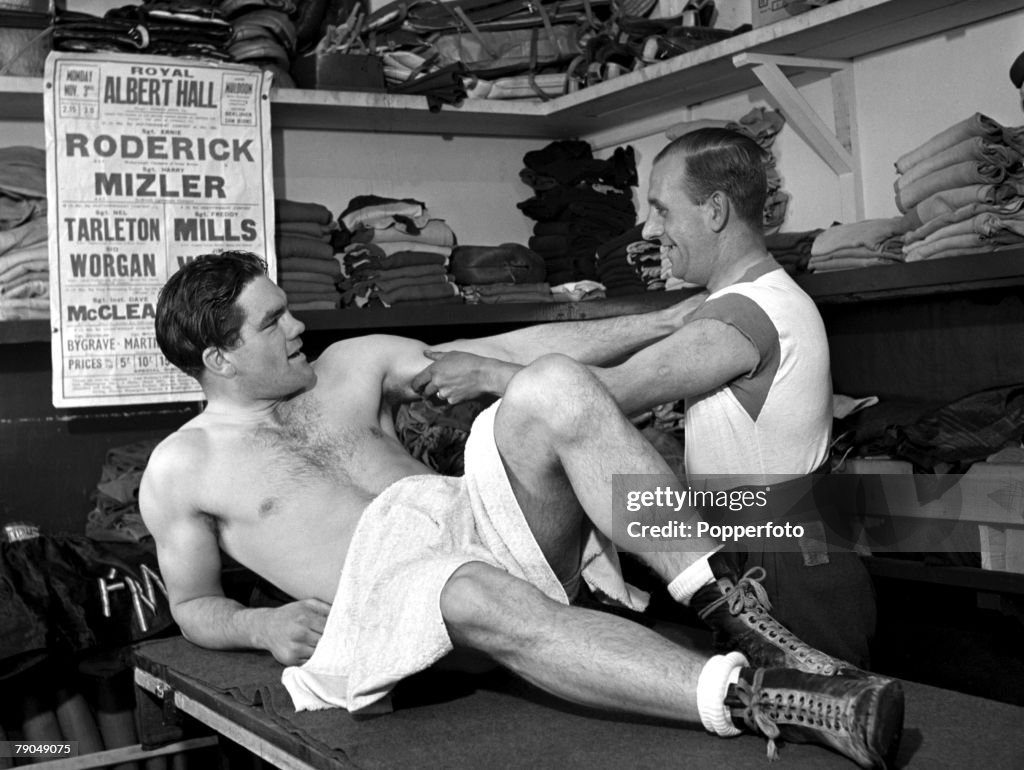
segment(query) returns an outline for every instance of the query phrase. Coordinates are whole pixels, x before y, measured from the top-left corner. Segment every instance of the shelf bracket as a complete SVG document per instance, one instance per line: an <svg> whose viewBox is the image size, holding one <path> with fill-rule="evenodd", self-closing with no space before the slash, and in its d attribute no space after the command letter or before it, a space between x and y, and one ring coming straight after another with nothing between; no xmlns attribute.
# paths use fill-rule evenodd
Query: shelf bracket
<svg viewBox="0 0 1024 770"><path fill-rule="evenodd" d="M852 70L848 61L749 53L742 53L733 57L733 65L738 68L749 67L771 96L794 129L824 161L837 176L840 184L840 199L843 221L856 221L863 218L863 206L859 175L855 155L855 126L852 109L853 95ZM823 70L831 72L836 131L830 129L783 72L783 67L805 70Z"/></svg>

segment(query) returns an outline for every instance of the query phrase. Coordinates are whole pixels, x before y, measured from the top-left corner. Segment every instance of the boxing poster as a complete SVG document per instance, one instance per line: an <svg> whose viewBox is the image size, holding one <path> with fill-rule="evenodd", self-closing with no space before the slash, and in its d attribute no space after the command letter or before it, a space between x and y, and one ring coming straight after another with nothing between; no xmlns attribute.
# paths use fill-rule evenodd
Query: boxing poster
<svg viewBox="0 0 1024 770"><path fill-rule="evenodd" d="M51 322L52 394L55 407L160 403L201 399L198 383L169 364L158 348L153 329L159 289L182 264L204 253L241 249L265 256L271 275L275 275L273 187L269 103L270 76L253 66L153 56L54 52L48 57L43 81L47 162Z"/></svg>

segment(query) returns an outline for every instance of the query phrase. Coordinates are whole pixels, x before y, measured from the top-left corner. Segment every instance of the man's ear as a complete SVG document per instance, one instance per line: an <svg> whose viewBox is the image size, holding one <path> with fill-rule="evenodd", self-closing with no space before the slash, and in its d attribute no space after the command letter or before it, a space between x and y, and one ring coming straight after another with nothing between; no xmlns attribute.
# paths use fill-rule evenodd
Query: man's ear
<svg viewBox="0 0 1024 770"><path fill-rule="evenodd" d="M229 378L233 377L236 371L234 364L229 360L221 349L213 346L205 348L202 356L205 367L212 374L220 377Z"/></svg>
<svg viewBox="0 0 1024 770"><path fill-rule="evenodd" d="M727 224L730 214L731 203L727 195L722 191L719 190L712 193L705 201L706 220L710 229L717 233L722 231Z"/></svg>

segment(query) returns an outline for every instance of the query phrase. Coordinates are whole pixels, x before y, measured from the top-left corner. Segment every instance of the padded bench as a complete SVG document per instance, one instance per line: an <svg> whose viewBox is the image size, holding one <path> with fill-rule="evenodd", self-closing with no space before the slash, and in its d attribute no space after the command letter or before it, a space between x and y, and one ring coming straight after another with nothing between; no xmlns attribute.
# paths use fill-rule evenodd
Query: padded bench
<svg viewBox="0 0 1024 770"><path fill-rule="evenodd" d="M138 698L173 723L176 712L183 712L279 767L324 770L409 767L600 768L691 766L766 769L765 739L750 734L727 740L654 720L616 717L559 702L505 672L473 676L427 672L404 682L395 693L395 712L382 716L357 718L340 709L296 713L280 680L281 668L269 654L245 651L225 652L200 649L178 636L144 643L134 649ZM1024 708L906 681L907 715L899 759L900 767L951 768L985 766L986 770L1020 770L1024 763ZM819 746L782 744L781 756L785 770L822 770L854 767L852 762Z"/></svg>

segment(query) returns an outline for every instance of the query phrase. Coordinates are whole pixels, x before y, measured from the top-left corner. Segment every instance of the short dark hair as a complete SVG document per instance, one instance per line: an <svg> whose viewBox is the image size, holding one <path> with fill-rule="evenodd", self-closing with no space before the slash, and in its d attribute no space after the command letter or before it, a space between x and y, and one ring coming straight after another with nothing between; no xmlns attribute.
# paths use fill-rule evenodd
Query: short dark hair
<svg viewBox="0 0 1024 770"><path fill-rule="evenodd" d="M236 345L245 319L243 311L237 304L237 299L247 285L267 271L266 261L253 253L241 251L228 251L223 253L202 255L187 263L171 276L159 293L155 318L156 338L160 349L168 361L186 373L198 379L204 370L203 353L210 346L228 350Z"/></svg>
<svg viewBox="0 0 1024 770"><path fill-rule="evenodd" d="M766 163L769 155L760 145L746 134L731 129L711 127L694 130L677 138L659 152L654 159L655 164L661 160L678 156L682 158L685 170L685 190L694 203L702 203L716 191L724 192L743 221L757 228L763 227L765 202L767 197L767 180Z"/></svg>

